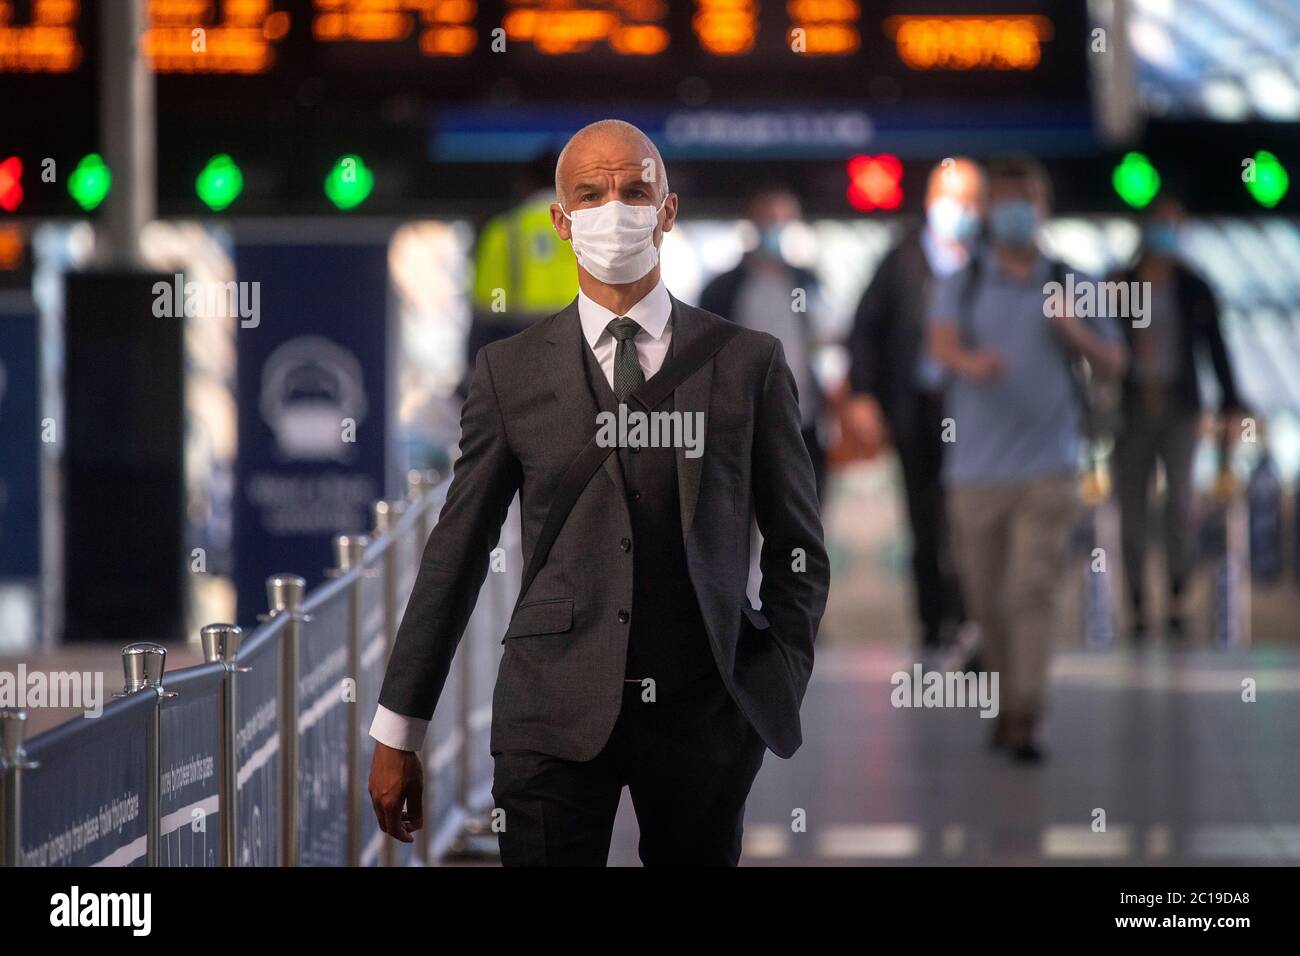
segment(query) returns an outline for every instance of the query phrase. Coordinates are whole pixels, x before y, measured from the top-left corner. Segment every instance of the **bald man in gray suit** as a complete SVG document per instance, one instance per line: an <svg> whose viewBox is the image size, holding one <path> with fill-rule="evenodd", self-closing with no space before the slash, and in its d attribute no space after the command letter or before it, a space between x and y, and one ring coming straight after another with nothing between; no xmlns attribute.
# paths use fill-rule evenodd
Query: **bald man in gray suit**
<svg viewBox="0 0 1300 956"><path fill-rule="evenodd" d="M605 865L622 788L629 787L641 831L640 854L644 864L734 865L739 861L744 804L767 749L789 758L801 744L799 710L812 670L814 640L826 602L829 574L812 467L801 433L796 387L778 340L679 302L660 281L659 248L679 209L658 151L635 126L608 119L577 132L558 159L553 224L577 254L580 294L570 306L516 335L480 349L462 419L461 454L398 633L371 732L377 741L369 788L381 827L401 841L422 825L420 747L512 500L520 494L523 546L530 567L507 631L493 702L494 799L505 815L499 844L505 865ZM670 445L636 441L631 430L611 449L600 449L599 428L632 411L676 425ZM761 606L755 609L745 597L753 520L763 532Z"/></svg>

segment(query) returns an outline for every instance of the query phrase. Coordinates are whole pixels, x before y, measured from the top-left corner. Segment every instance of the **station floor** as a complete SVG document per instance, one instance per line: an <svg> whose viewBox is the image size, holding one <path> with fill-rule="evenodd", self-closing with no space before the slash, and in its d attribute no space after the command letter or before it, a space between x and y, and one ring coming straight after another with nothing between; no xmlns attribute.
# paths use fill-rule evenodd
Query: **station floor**
<svg viewBox="0 0 1300 956"><path fill-rule="evenodd" d="M1159 634L1140 652L1120 641L1107 650L1085 649L1080 622L1078 587L1064 589L1044 740L1048 760L1037 766L1018 766L986 746L991 724L972 709L900 709L891 705L892 675L915 662L907 547L893 463L879 460L836 474L824 517L833 572L831 594L818 641L817 662L803 709L803 748L788 762L768 753L747 806L743 865L978 865L982 864L1293 865L1300 863L1300 589L1293 579L1268 589L1250 588L1250 641L1228 649L1214 646L1207 574L1202 573L1189 603L1190 637L1185 648L1169 647ZM68 645L42 658L45 668L102 669L111 685L120 669L117 648ZM626 792L613 837L611 865L638 865L636 820ZM32 736L73 714L42 709L33 713ZM187 644L173 647L169 670L198 662L197 648ZM1241 699L1245 680L1254 681L1255 701Z"/></svg>
<svg viewBox="0 0 1300 956"><path fill-rule="evenodd" d="M788 762L768 753L746 808L743 865L1166 865L1285 864L1300 863L1300 617L1296 584L1281 585L1275 594L1256 594L1251 645L1217 649L1210 640L1206 594L1194 594L1188 610L1192 634L1185 648L1168 647L1159 635L1140 652L1119 641L1107 650L1088 650L1067 627L1054 660L1043 764L1021 766L986 746L992 725L975 710L894 708L891 675L914 665L905 546L891 466L885 462L860 467L840 478L827 504L826 527L835 575L813 677L803 708L803 748ZM611 865L637 865L635 816L625 791L611 851ZM1245 680L1253 681L1255 701L1242 700Z"/></svg>

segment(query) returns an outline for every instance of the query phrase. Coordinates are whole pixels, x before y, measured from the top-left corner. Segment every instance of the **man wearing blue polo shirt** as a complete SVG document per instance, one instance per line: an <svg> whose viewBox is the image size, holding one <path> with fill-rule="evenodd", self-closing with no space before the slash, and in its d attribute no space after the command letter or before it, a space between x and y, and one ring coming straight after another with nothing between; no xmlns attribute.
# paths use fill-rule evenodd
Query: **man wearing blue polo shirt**
<svg viewBox="0 0 1300 956"><path fill-rule="evenodd" d="M1065 267L1044 257L1035 241L1050 204L1050 184L1041 165L1029 158L1009 157L989 163L989 241L964 269L937 285L929 316L929 346L933 357L953 374L945 405L945 441L951 443L943 465L961 581L968 609L980 626L989 670L1000 673L1000 711L992 742L1024 762L1042 758L1036 735L1044 709L1056 583L1063 577L1068 540L1077 512L1077 482L1082 422L1081 395L1074 364L1085 361L1094 377L1113 378L1122 375L1127 358L1113 317L1075 316L1073 308L1045 308L1050 282L1059 281Z"/></svg>

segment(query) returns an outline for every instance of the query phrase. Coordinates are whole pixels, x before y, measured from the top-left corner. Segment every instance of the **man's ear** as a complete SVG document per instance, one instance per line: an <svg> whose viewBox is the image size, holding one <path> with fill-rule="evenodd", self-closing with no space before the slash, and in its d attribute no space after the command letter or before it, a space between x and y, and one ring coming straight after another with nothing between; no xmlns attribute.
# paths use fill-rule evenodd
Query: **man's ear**
<svg viewBox="0 0 1300 956"><path fill-rule="evenodd" d="M676 193L669 193L665 199L664 208L664 220L662 228L662 232L668 232L672 230L676 218L678 206L678 197Z"/></svg>
<svg viewBox="0 0 1300 956"><path fill-rule="evenodd" d="M550 211L553 227L560 239L567 241L571 239L571 222L562 212L559 203L553 203L550 208Z"/></svg>

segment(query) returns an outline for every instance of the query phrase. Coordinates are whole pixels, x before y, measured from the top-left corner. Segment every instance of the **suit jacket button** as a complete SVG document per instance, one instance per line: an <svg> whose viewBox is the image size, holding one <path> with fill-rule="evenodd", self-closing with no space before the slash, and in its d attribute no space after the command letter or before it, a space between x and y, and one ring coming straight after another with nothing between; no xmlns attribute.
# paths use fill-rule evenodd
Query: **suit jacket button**
<svg viewBox="0 0 1300 956"><path fill-rule="evenodd" d="M628 496L631 501L639 501L641 497L641 492L633 490L629 492Z"/></svg>
<svg viewBox="0 0 1300 956"><path fill-rule="evenodd" d="M630 552L632 545L631 539L625 537L620 540L620 547L623 552Z"/></svg>
<svg viewBox="0 0 1300 956"><path fill-rule="evenodd" d="M624 624L628 623L630 619L630 613L625 609L620 609L617 614L617 619L619 623Z"/></svg>

